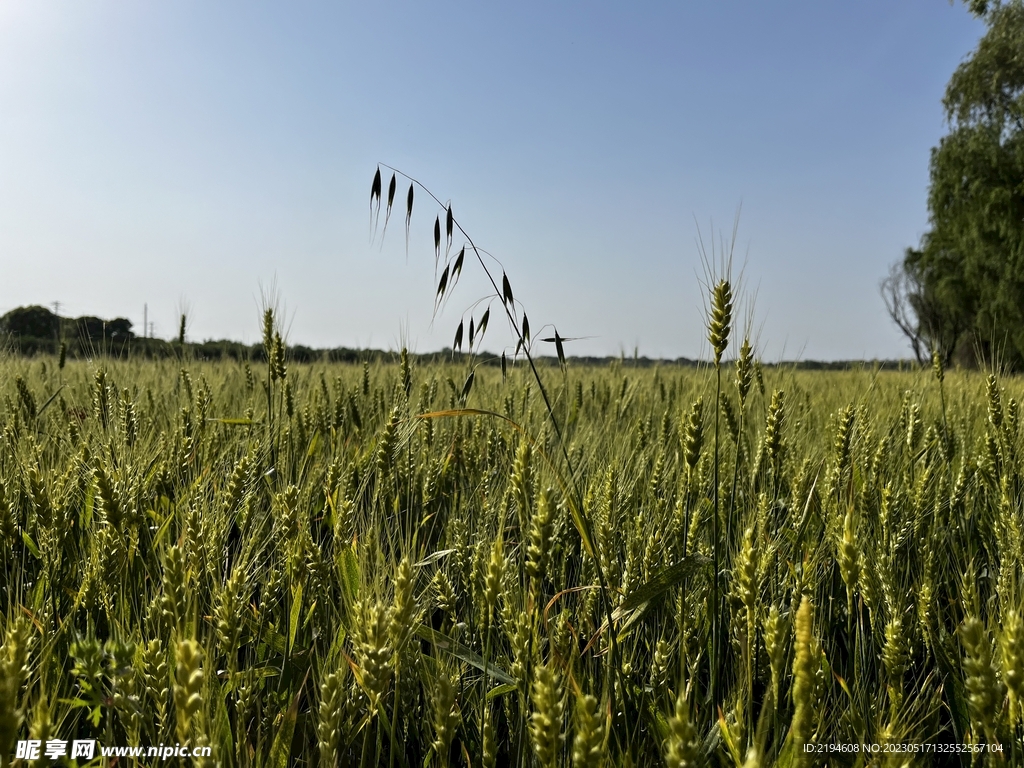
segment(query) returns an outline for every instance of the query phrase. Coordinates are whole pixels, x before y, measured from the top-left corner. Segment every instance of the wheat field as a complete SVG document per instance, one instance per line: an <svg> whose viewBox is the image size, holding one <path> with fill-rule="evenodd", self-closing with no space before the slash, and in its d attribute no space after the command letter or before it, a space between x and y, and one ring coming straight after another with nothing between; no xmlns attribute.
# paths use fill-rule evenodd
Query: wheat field
<svg viewBox="0 0 1024 768"><path fill-rule="evenodd" d="M758 365L748 345L703 367L544 366L548 409L528 368L479 365L468 383L465 364L416 362L404 354L374 365L291 364L268 312L269 362L155 361L0 358L0 530L3 536L0 762L12 763L17 739L94 738L106 744L209 744L212 764L231 766L519 766L1024 765L1024 610L1019 379L943 370L816 372Z"/></svg>

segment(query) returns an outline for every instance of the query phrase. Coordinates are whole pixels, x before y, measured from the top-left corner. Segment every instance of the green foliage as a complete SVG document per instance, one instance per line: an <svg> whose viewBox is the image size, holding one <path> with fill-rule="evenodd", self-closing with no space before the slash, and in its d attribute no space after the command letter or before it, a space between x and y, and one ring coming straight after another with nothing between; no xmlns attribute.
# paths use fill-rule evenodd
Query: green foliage
<svg viewBox="0 0 1024 768"><path fill-rule="evenodd" d="M928 202L931 224L918 249L910 249L882 288L891 314L911 340L920 361L925 361L933 348L939 350L946 361L956 354L962 359L996 360L1018 368L1024 363L1024 2L1012 0L1005 3L972 3L972 10L983 18L988 28L974 52L957 68L948 85L943 103L951 130L932 151Z"/></svg>
<svg viewBox="0 0 1024 768"><path fill-rule="evenodd" d="M180 360L57 364L51 359L0 359L0 526L6 541L0 573L0 747L37 733L109 744L210 744L223 765L465 765L660 765L736 766L753 753L765 766L801 760L796 741L1001 743L1006 765L1022 761L1021 494L1024 466L1017 414L1023 382L950 370L809 372L764 367L758 387L753 353L737 345L745 374L722 384L721 397L736 410L736 431L711 450L715 369L568 365L552 402L568 413L564 436L613 603L609 627L596 567L574 524L547 412L524 368L477 368L473 416L444 416L465 373L458 365L401 360L353 364L288 362L283 381L249 363ZM711 599L716 543L722 600ZM718 461L719 527L711 526ZM618 669L608 669L612 637L618 646ZM711 656L714 611L721 639Z"/></svg>

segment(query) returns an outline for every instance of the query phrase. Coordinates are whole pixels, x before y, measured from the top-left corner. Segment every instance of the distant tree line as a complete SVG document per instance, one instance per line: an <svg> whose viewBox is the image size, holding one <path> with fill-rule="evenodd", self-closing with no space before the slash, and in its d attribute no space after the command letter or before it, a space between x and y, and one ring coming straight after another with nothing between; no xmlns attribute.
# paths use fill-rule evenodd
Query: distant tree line
<svg viewBox="0 0 1024 768"><path fill-rule="evenodd" d="M88 350L102 348L113 351L121 349L135 338L131 321L124 318L108 320L92 316L72 318L60 317L48 308L35 305L13 309L0 318L0 337L9 345L29 354L37 352L56 352L63 341L70 348Z"/></svg>
<svg viewBox="0 0 1024 768"><path fill-rule="evenodd" d="M193 359L219 360L224 359L266 361L262 343L252 345L226 340L195 342L174 341L138 336L132 331L133 323L124 317L107 320L92 316L73 318L60 317L45 306L18 307L0 318L0 347L21 355L59 354L62 344L69 358L89 358L104 356L160 359L187 355ZM311 362L325 360L340 362L362 362L384 354L344 348L323 350L298 345L288 347L288 358L297 362Z"/></svg>
<svg viewBox="0 0 1024 768"><path fill-rule="evenodd" d="M135 336L131 330L132 322L126 319L103 320L95 317L60 318L44 306L19 307L0 317L0 350L24 356L57 355L63 343L68 358L93 358L101 356L138 359L186 358L193 360L229 360L265 363L267 358L262 343L250 345L228 340L185 342ZM287 347L287 360L300 363L329 362L358 363L396 360L397 353L380 350L337 348L326 349L295 345ZM701 365L701 361L688 358L664 359L625 355L612 357L582 356L566 358L571 365L584 367L602 366L616 363L628 368L649 368L663 365L689 367ZM903 369L903 361L820 361L806 360L762 364L767 368L782 367L802 370ZM415 362L423 364L446 362L461 364L469 362L469 355L446 348L437 352L409 355ZM500 355L476 355L473 364L500 367ZM534 358L539 365L559 366L558 357L539 355Z"/></svg>
<svg viewBox="0 0 1024 768"><path fill-rule="evenodd" d="M47 340L59 340L68 336L77 336L99 340L103 338L108 338L119 343L134 338L131 321L124 318L106 320L91 316L84 316L76 318L66 318L60 317L46 307L36 305L17 308L0 317L0 332L19 338Z"/></svg>

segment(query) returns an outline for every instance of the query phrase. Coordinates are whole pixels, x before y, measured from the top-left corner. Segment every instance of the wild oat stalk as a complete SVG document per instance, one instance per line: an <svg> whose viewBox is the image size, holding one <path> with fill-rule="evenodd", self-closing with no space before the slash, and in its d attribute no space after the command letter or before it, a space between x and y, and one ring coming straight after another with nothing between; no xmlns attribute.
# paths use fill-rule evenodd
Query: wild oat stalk
<svg viewBox="0 0 1024 768"><path fill-rule="evenodd" d="M492 300L499 301L516 342L514 357L523 354L543 401L548 420L554 432L565 470L561 478L571 511L571 518L581 537L584 548L592 558L598 581L608 627L614 626L612 598L607 579L594 546L594 524L584 501L576 467L569 454L568 445L551 399L533 355L529 325L525 311L520 315L511 283L503 269L500 289L495 273L484 258L485 252L480 249L454 216L450 204L446 205L419 181L389 166L382 166L393 172L392 182L400 174L410 182L407 204L406 223L407 236L413 208L414 188L419 187L445 211L445 257L447 261L456 231L467 241L453 262L446 263L435 294L436 303L443 301L454 286L463 267L466 249L472 253L493 291ZM610 652L608 656L609 677L620 676L621 670L615 632L609 632ZM378 216L383 192L379 167L371 184L370 207L372 212L375 202ZM435 267L441 255L441 228L439 215L434 224ZM483 314L474 340L482 340L490 313L489 306ZM464 334L464 322L459 323L452 348L461 350ZM552 342L556 344L559 360L564 364L562 345L565 339L559 336L556 329ZM389 184L387 211L389 216L394 200L394 184ZM473 380L472 371L463 390L463 403ZM506 359L504 351L501 357L503 379L506 368ZM628 731L628 716L624 709L625 725Z"/></svg>

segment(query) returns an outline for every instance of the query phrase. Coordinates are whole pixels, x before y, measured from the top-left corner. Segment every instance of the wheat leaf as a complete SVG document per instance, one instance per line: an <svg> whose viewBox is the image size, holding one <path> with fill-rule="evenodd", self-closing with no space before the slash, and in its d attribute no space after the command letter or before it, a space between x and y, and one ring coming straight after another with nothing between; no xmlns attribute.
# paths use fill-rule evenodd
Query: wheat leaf
<svg viewBox="0 0 1024 768"><path fill-rule="evenodd" d="M288 709L283 714L280 726L273 740L268 763L272 768L285 768L289 763L293 738L299 709L299 703L305 682L305 677L303 683Z"/></svg>
<svg viewBox="0 0 1024 768"><path fill-rule="evenodd" d="M516 681L493 662L485 662L481 656L456 640L440 632L423 625L418 625L414 633L424 640L431 643L434 647L451 655L482 671L495 680L505 684L514 685Z"/></svg>

